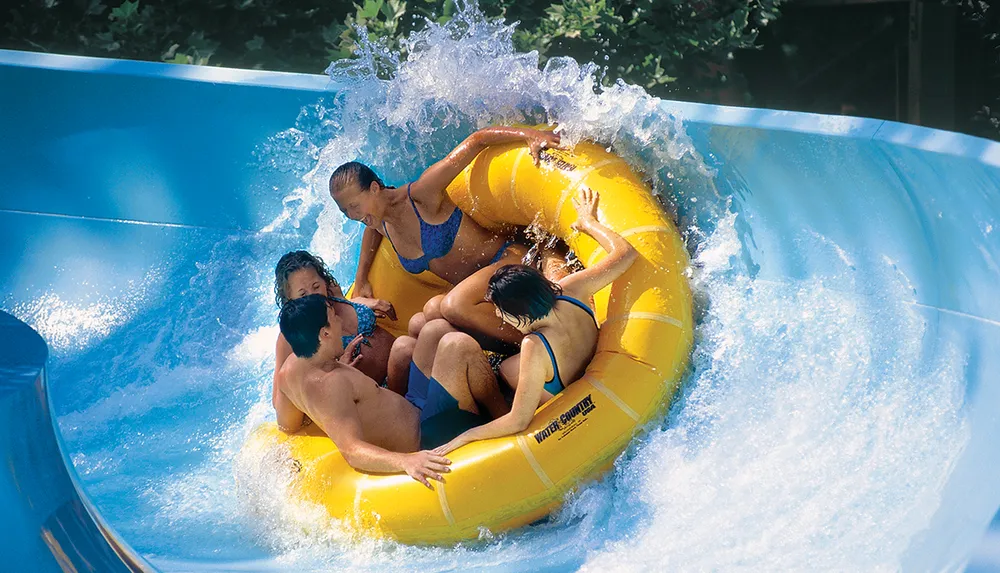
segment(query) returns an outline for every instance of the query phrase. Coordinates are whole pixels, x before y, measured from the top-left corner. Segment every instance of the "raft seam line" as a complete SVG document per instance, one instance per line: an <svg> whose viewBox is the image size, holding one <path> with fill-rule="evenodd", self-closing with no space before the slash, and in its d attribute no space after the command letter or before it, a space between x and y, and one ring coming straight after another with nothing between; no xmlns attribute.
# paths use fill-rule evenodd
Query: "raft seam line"
<svg viewBox="0 0 1000 573"><path fill-rule="evenodd" d="M600 254L603 253L608 254L602 247L598 246L593 252L584 265L586 269L593 266Z"/></svg>
<svg viewBox="0 0 1000 573"><path fill-rule="evenodd" d="M447 500L443 482L438 482L435 487L443 514L446 520L450 526L454 526L456 523Z"/></svg>
<svg viewBox="0 0 1000 573"><path fill-rule="evenodd" d="M585 169L575 177L569 185L559 201L556 213L555 223L557 224L561 219L561 214L564 209L566 204L570 198L578 192L581 186L585 183L585 179L596 170L602 167L618 160L617 158L614 159L607 159L598 162Z"/></svg>
<svg viewBox="0 0 1000 573"><path fill-rule="evenodd" d="M591 376L586 376L585 379L589 381L593 387L602 393L624 412L628 416L636 422L638 422L640 418L639 414L629 406L611 390L598 380Z"/></svg>
<svg viewBox="0 0 1000 573"><path fill-rule="evenodd" d="M516 192L516 186L517 174L520 167L520 163L528 152L527 148L523 148L514 161L510 179L510 196L514 206L517 211L521 211Z"/></svg>
<svg viewBox="0 0 1000 573"><path fill-rule="evenodd" d="M646 233L673 233L673 231L670 227L664 226L649 225L647 226L640 226L618 233L623 238L627 238L634 235ZM594 251L585 263L584 267L590 268L596 261L601 252L606 252L603 248L599 248L594 250Z"/></svg>
<svg viewBox="0 0 1000 573"><path fill-rule="evenodd" d="M613 323L635 319L644 320L650 320L669 324L680 328L684 327L683 322L666 314L650 312L631 312L611 318L608 318L601 326Z"/></svg>
<svg viewBox="0 0 1000 573"><path fill-rule="evenodd" d="M647 232L656 232L673 233L673 229L667 226L648 225L644 226L635 227L619 233L622 237L626 237Z"/></svg>
<svg viewBox="0 0 1000 573"><path fill-rule="evenodd" d="M354 500L354 513L356 519L360 516L361 499L363 490L362 484L367 480L367 475L362 474L357 482L355 495Z"/></svg>
<svg viewBox="0 0 1000 573"><path fill-rule="evenodd" d="M554 484L537 460L532 452L531 452L524 435L517 435L517 442L525 458L547 490L553 488Z"/></svg>

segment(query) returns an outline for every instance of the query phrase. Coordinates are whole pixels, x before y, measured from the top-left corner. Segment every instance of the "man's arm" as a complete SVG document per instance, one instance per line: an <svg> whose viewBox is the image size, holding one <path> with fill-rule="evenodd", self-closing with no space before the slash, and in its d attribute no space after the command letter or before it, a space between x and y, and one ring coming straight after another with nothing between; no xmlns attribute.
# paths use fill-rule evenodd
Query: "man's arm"
<svg viewBox="0 0 1000 573"><path fill-rule="evenodd" d="M277 407L279 388L279 375L281 368L285 361L292 353L291 347L280 332L276 341L275 356L276 360L273 374L272 393L272 406Z"/></svg>
<svg viewBox="0 0 1000 573"><path fill-rule="evenodd" d="M316 421L332 440L347 462L354 468L361 471L380 473L393 473L404 472L430 489L429 479L444 481L440 474L448 472L449 460L427 451L408 453L393 452L366 442L363 437L359 413L349 383L330 379L338 376L338 371L333 371L317 386L323 394L322 402L325 406L322 419Z"/></svg>
<svg viewBox="0 0 1000 573"><path fill-rule="evenodd" d="M277 424L280 430L286 433L292 433L296 432L302 428L305 416L303 412L297 408L281 389L282 379L282 373L278 372L275 376L275 384L273 400L273 404L276 412Z"/></svg>

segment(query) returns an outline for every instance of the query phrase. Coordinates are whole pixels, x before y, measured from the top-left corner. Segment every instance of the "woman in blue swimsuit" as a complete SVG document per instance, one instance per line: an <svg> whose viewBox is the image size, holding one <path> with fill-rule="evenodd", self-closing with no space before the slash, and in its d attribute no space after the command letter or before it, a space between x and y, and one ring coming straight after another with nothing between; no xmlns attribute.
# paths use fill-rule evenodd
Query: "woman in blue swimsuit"
<svg viewBox="0 0 1000 573"><path fill-rule="evenodd" d="M634 262L639 254L626 240L598 220L598 194L585 188L573 202L579 216L573 228L594 238L609 255L594 266L552 282L535 269L524 265L507 265L497 270L489 280L485 298L494 304L496 315L522 334L521 352L501 363L501 375L515 391L512 407L509 412L484 425L469 429L434 451L441 456L469 442L514 434L527 428L537 408L561 390L581 377L595 352L598 338L598 324L590 302L594 294L620 277ZM466 334L456 332L444 335L439 344L432 371L433 378L446 389L472 386L479 382L467 379L472 372L493 374L478 365L485 359Z"/></svg>
<svg viewBox="0 0 1000 573"><path fill-rule="evenodd" d="M401 394L405 392L412 346L408 353L394 342L394 337L375 323L380 316L395 319L395 311L388 301L366 298L346 299L339 285L320 258L305 251L293 251L282 256L275 269L275 301L280 308L286 301L313 294L324 294L344 326L342 337L345 348L352 349L348 358L351 364L376 381L385 381L389 388ZM287 341L279 334L276 346L276 360L275 377L292 350Z"/></svg>
<svg viewBox="0 0 1000 573"><path fill-rule="evenodd" d="M366 224L354 290L360 296L374 296L367 275L383 237L389 238L404 269L415 274L429 270L455 286L426 319L443 318L459 329L474 335L484 346L496 348L517 343L521 336L515 329L505 324L498 325L492 309L483 299L489 279L500 266L521 261L526 249L511 242L510 237L486 229L464 214L447 196L446 187L482 150L492 145L523 143L529 147L537 165L541 149L559 147L559 135L551 132L509 127L491 127L473 133L446 157L426 169L417 180L399 188L387 187L369 167L356 162L341 165L330 177L330 194L347 218Z"/></svg>

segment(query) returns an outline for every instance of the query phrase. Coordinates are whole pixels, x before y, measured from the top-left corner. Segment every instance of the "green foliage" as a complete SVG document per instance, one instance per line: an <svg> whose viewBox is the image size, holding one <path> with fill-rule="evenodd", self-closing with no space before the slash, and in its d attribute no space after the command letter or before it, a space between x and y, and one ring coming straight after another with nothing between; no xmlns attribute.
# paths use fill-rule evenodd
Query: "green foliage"
<svg viewBox="0 0 1000 573"><path fill-rule="evenodd" d="M521 49L535 49L543 56L570 55L579 60L595 60L608 66L608 75L644 86L655 93L665 91L668 84L679 80L690 85L698 83L696 78L705 79L708 62L726 62L734 50L754 48L758 27L777 17L778 0L701 0L694 2L677 0L567 0L550 3L526 3L507 0L501 10L508 18L520 20L526 24L518 30L515 39ZM709 83L726 80L721 78L709 78Z"/></svg>
<svg viewBox="0 0 1000 573"><path fill-rule="evenodd" d="M983 79L987 93L994 94L991 105L983 105L974 116L978 129L973 134L1000 140L1000 99L994 95L1000 93L1000 5L992 5L982 0L944 0L944 3L957 6L962 16L970 21L979 25L985 45L993 58L987 64Z"/></svg>
<svg viewBox="0 0 1000 573"><path fill-rule="evenodd" d="M363 0L352 4L319 0L23 0L7 10L8 22L0 33L0 47L163 61L174 63L317 72L330 60L349 57L358 49L357 27L389 50L406 50L402 39L429 20L445 22L457 11L455 0ZM516 0L481 0L480 6L487 14L521 22L514 39L519 50L537 50L542 59L565 55L607 66L607 76L642 85L655 93L667 93L675 84L702 87L726 81L725 74L715 73L734 50L754 47L758 28L776 17L779 0Z"/></svg>

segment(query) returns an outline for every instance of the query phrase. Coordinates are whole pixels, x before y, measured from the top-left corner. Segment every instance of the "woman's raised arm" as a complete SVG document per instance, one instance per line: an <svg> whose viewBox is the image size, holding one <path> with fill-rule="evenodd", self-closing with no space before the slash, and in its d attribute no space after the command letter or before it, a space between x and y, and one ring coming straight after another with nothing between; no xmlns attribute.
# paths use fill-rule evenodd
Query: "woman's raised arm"
<svg viewBox="0 0 1000 573"><path fill-rule="evenodd" d="M573 227L595 239L604 250L608 252L608 256L592 267L569 275L560 280L559 284L567 294L586 299L618 278L631 266L638 256L638 252L620 235L599 221L597 212L599 197L597 192L584 188L573 201L578 213L578 218Z"/></svg>
<svg viewBox="0 0 1000 573"><path fill-rule="evenodd" d="M443 159L432 165L410 186L410 193L414 200L436 209L444 195L444 188L466 168L480 152L490 146L519 142L525 143L530 149L536 165L539 164L541 150L547 148L559 148L560 137L557 133L526 128L496 126L482 129L469 136Z"/></svg>

